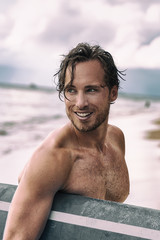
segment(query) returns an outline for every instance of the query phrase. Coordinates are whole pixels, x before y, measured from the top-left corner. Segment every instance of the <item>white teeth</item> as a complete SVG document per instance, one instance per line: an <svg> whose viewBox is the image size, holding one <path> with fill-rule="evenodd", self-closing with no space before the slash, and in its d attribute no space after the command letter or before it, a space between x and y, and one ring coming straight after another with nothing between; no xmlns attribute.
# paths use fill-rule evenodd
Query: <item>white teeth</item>
<svg viewBox="0 0 160 240"><path fill-rule="evenodd" d="M76 113L77 115L81 117L85 117L91 114L89 113Z"/></svg>

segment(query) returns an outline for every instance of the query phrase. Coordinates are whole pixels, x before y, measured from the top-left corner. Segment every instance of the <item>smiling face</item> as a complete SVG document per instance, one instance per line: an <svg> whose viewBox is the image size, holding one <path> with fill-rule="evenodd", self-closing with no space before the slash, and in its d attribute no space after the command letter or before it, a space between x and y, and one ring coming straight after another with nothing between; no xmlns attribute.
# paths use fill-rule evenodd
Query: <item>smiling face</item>
<svg viewBox="0 0 160 240"><path fill-rule="evenodd" d="M107 124L110 105L110 102L114 101L117 97L117 88L115 85L110 92L104 81L104 71L99 61L97 60L92 60L90 61L82 62L77 64L74 71L74 78L72 84L70 83L71 77L70 67L69 66L66 72L65 85L65 92L64 90L65 98L66 112L68 117L76 129L83 132L91 131L99 127L102 123Z"/></svg>

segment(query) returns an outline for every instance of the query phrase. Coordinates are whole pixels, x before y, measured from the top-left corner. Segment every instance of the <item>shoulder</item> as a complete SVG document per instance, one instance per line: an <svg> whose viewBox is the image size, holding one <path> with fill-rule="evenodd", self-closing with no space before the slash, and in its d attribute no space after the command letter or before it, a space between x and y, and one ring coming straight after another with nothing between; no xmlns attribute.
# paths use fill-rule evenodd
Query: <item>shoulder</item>
<svg viewBox="0 0 160 240"><path fill-rule="evenodd" d="M33 188L33 186L44 189L44 187L49 188L54 188L54 191L56 191L62 187L66 180L72 168L74 161L74 157L72 153L69 149L59 148L54 148L52 149L44 144L41 144L35 151L30 159L27 164L22 177L21 181L23 182L23 180L27 181Z"/></svg>
<svg viewBox="0 0 160 240"><path fill-rule="evenodd" d="M33 159L34 157L34 162L38 157L38 162L39 164L44 162L45 165L51 166L56 163L56 167L63 165L65 168L65 162L72 160L73 156L71 149L68 147L66 147L66 140L68 137L68 142L71 137L70 130L68 125L66 125L62 127L51 132L37 148L32 157ZM41 163L40 161L41 159Z"/></svg>
<svg viewBox="0 0 160 240"><path fill-rule="evenodd" d="M67 124L62 127L51 132L49 134L44 140L42 144L47 147L52 149L55 148L65 148L68 143L69 145L69 141L70 142L72 138L72 134L71 129L69 124Z"/></svg>
<svg viewBox="0 0 160 240"><path fill-rule="evenodd" d="M70 148L64 148L65 135L67 131L67 130L66 126L62 128L54 131L49 134L37 148L36 148L28 162L25 168L19 178L19 181L24 175L30 176L30 179L36 179L41 182L41 179L45 180L50 179L50 180L56 176L58 180L59 176L63 181L72 167L74 161L75 155L73 151L72 152Z"/></svg>
<svg viewBox="0 0 160 240"><path fill-rule="evenodd" d="M125 137L123 131L121 129L114 125L110 125L109 123L108 128L108 137L112 139L112 141L116 143L123 151L124 153L125 151Z"/></svg>
<svg viewBox="0 0 160 240"><path fill-rule="evenodd" d="M108 130L110 134L115 134L115 135L120 137L124 137L124 134L122 130L118 127L114 125L108 124Z"/></svg>

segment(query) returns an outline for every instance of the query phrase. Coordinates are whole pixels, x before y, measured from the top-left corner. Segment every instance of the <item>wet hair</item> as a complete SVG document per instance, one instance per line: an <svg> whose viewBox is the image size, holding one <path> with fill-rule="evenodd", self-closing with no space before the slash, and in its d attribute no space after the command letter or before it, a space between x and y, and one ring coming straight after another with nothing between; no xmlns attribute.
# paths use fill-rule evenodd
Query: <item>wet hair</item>
<svg viewBox="0 0 160 240"><path fill-rule="evenodd" d="M101 64L103 68L105 73L104 76L104 81L106 85L111 91L112 87L116 85L118 89L120 86L120 79L124 80L123 76L125 76L125 75L124 71L122 71L118 70L114 62L112 55L108 52L104 50L98 45L94 45L92 46L87 43L79 43L76 47L69 51L68 55L63 55L63 59L60 65L60 67L58 71L54 76L54 77L58 76L58 81L56 85L56 88L59 93L59 96L60 100L63 92L64 94L65 86L65 79L67 67L71 67L71 80L70 82L71 86L74 79L74 70L77 63L84 62L92 60L98 60Z"/></svg>

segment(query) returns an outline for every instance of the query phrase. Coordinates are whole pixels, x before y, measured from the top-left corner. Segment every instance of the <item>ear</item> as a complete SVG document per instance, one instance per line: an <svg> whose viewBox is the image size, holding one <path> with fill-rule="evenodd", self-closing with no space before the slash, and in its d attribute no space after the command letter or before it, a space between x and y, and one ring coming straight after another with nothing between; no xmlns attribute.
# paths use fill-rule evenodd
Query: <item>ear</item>
<svg viewBox="0 0 160 240"><path fill-rule="evenodd" d="M110 102L113 102L117 99L118 95L118 89L116 85L114 85L110 91Z"/></svg>

